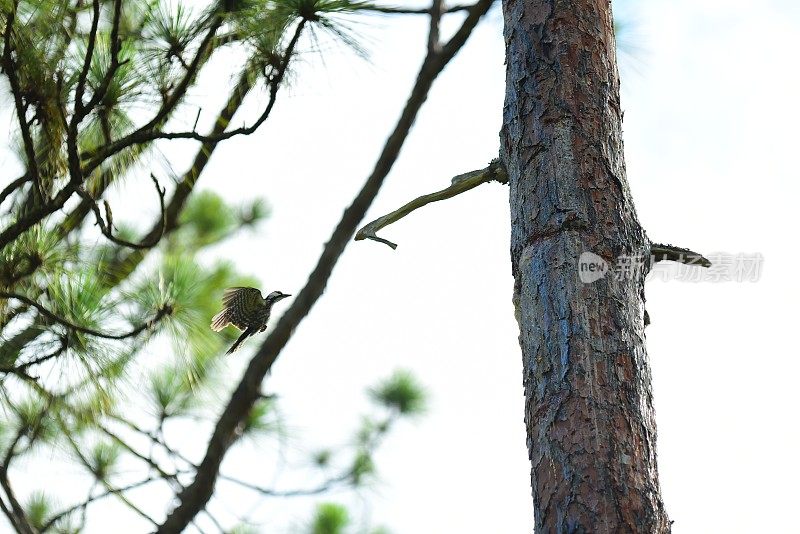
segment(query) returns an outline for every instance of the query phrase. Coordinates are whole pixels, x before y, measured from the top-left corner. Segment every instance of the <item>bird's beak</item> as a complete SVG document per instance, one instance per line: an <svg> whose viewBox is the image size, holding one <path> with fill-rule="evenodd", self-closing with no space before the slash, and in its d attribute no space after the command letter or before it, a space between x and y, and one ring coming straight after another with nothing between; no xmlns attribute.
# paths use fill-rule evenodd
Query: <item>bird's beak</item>
<svg viewBox="0 0 800 534"><path fill-rule="evenodd" d="M282 299L285 298L292 296L291 294L283 294L281 297Z"/></svg>

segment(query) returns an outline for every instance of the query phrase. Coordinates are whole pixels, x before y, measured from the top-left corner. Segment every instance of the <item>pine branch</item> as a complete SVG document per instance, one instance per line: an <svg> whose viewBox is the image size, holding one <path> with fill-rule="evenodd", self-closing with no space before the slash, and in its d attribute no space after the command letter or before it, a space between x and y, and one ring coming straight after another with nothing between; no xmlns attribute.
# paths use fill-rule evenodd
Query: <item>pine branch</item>
<svg viewBox="0 0 800 534"><path fill-rule="evenodd" d="M82 159L87 161L84 169L87 174L91 172L107 159L117 153L132 145L156 139L153 135L158 132L158 127L167 116L173 111L195 79L200 67L213 49L212 44L223 21L222 17L218 15L212 19L210 26L185 74L174 90L170 93L154 116L144 125L121 139L104 145L93 153L82 154Z"/></svg>
<svg viewBox="0 0 800 534"><path fill-rule="evenodd" d="M164 305L151 320L135 327L131 330L127 332L118 334L112 334L106 333L90 328L77 325L49 310L37 302L23 295L4 291L0 291L0 298L11 299L17 300L35 308L41 315L54 322L62 325L73 331L86 334L105 339L120 340L130 338L135 336L147 329L152 328L155 324L173 311L171 305Z"/></svg>
<svg viewBox="0 0 800 534"><path fill-rule="evenodd" d="M72 120L67 135L67 156L70 175L70 181L49 201L28 212L0 233L0 250L30 228L40 222L46 217L62 208L83 181L83 176L91 173L110 157L131 144L129 143L112 152L108 152L109 143L94 154L84 154L84 159L90 159L84 167L80 165L81 156L77 152L77 122ZM195 78L200 67L206 60L216 33L222 23L221 17L217 16L211 22L210 26L190 66L191 68L184 76L181 81L165 101L152 119L146 124L128 136L129 138L158 127L174 110ZM78 101L76 96L76 107Z"/></svg>
<svg viewBox="0 0 800 534"><path fill-rule="evenodd" d="M333 269L358 225L377 194L397 158L402 147L435 79L463 45L479 21L492 5L492 0L479 0L469 11L462 25L449 42L438 51L427 55L399 120L385 145L372 173L336 227L307 283L251 361L242 379L219 418L193 482L178 495L178 505L158 528L159 533L176 533L182 531L211 498L222 460L235 439L236 429L247 415L258 398L262 381L295 330L322 294Z"/></svg>
<svg viewBox="0 0 800 534"><path fill-rule="evenodd" d="M26 174L34 183L34 189L44 202L34 144L29 123L26 117L27 105L24 100L17 75L17 66L13 59L12 33L16 15L17 1L13 1L13 11L6 14L6 22L3 40L2 70L7 76L14 102L15 110L22 137L28 168ZM3 194L7 194L4 189Z"/></svg>
<svg viewBox="0 0 800 534"><path fill-rule="evenodd" d="M254 81L249 68L245 68L241 74L238 83L230 95L226 104L218 116L210 133L197 152L192 165L181 178L166 209L166 222L162 234L167 235L177 228L179 216L194 189L197 181L210 159L233 117L241 106L246 96L254 88ZM145 252L135 249L107 270L107 285L116 285L127 277L145 257ZM262 122L268 118L277 98L283 77L293 53L293 46L285 51L280 64L285 65L281 74L273 78L270 84L269 101L259 120L263 118ZM156 224L144 239L148 240L160 230ZM300 35L296 31L294 40L295 44Z"/></svg>
<svg viewBox="0 0 800 534"><path fill-rule="evenodd" d="M306 19L301 19L297 26L284 54L283 59L272 74L269 84L270 96L266 107L251 126L245 126L210 135L204 135L195 131L171 132L164 132L153 129L148 130L142 129L120 140L107 144L101 152L106 158L132 145L151 142L157 140L165 140L188 139L208 143L212 142L217 143L238 136L245 136L254 133L264 122L269 116L275 103L278 87L283 80L292 55L306 23Z"/></svg>
<svg viewBox="0 0 800 534"><path fill-rule="evenodd" d="M124 62L119 62L119 56L122 42L119 35L122 7L122 0L114 0L114 8L112 19L111 38L111 53L109 69L98 87L93 93L89 101L86 105L81 104L81 112L75 115L79 124L96 106L106 95L109 87L117 70ZM76 105L80 102L76 99Z"/></svg>

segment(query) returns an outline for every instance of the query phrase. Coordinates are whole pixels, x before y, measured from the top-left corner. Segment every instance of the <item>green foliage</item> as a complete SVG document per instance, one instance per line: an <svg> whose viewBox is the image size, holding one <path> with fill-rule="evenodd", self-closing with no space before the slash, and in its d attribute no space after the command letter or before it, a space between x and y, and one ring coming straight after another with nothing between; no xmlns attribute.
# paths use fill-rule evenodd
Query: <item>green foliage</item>
<svg viewBox="0 0 800 534"><path fill-rule="evenodd" d="M417 415L424 412L426 404L426 395L424 390L409 371L398 370L390 377L371 390L370 394L374 400L382 405L403 415Z"/></svg>
<svg viewBox="0 0 800 534"><path fill-rule="evenodd" d="M185 371L176 367L166 367L153 373L150 379L150 392L157 417L161 420L171 417L186 415L195 406L197 401L190 377Z"/></svg>
<svg viewBox="0 0 800 534"><path fill-rule="evenodd" d="M321 503L317 507L311 528L310 530L311 534L342 534L351 521L347 509L342 505L335 503Z"/></svg>
<svg viewBox="0 0 800 534"><path fill-rule="evenodd" d="M91 451L91 455L89 459L91 468L94 474L98 480L105 481L113 474L122 452L121 446L115 442L98 442Z"/></svg>
<svg viewBox="0 0 800 534"><path fill-rule="evenodd" d="M243 436L256 437L271 434L279 434L283 431L281 420L277 413L274 399L261 399L255 403L244 422L242 429Z"/></svg>
<svg viewBox="0 0 800 534"><path fill-rule="evenodd" d="M181 215L180 222L182 229L180 241L183 245L197 248L215 243L231 234L239 221L235 210L226 204L220 196L210 191L203 191L195 194L189 202Z"/></svg>
<svg viewBox="0 0 800 534"><path fill-rule="evenodd" d="M270 86L300 49L317 47L322 33L364 53L343 19L370 5L344 0L215 0L192 9L179 0L123 1L118 30L112 30L115 2L0 0L3 25L10 11L17 9L11 39L13 68L2 71L16 75L20 91L2 102L10 112L20 100L26 116L11 132L8 144L28 171L37 167L40 183L25 182L4 199L2 229L26 217L67 189L71 197L0 250L0 290L24 295L59 317L57 321L33 307L1 299L0 307L0 452L11 452L8 467L18 477L16 459L22 455L61 458L126 505L134 509L125 492L109 488L120 478L159 474L171 485L176 480L153 467L153 462L183 477L196 467L162 441L176 418L197 425L199 434L208 430L208 414L217 413L231 386L228 361L220 356L238 334L232 328L216 334L208 328L226 286L260 286L258 279L237 271L232 263L207 261L210 247L268 218L269 208L264 199L250 199L242 205L230 205L214 192L193 190L205 166L198 164L177 174L155 140L137 141L107 157L97 156L154 117L148 132L192 131L203 68L222 47L235 48L240 63L230 72L234 78L243 67L254 88ZM103 211L110 190L134 180L147 180L151 169L168 188L169 229L153 249L132 250L100 235L92 209L95 199L117 238L136 243L161 220L110 220L110 210ZM391 422L369 420L361 442L352 448L352 461L334 467L329 448L315 455L318 476L326 476L337 467L343 470L334 483L362 483L375 472L372 454ZM61 517L47 531L79 532L84 526L86 508L104 500L93 500L65 515L55 499L36 491L24 497L29 520L38 531L53 517ZM261 399L238 428L240 434L258 442L285 437L285 427L274 399ZM317 534L340 532L350 523L346 509L328 503L319 507L313 529ZM410 392L392 393L382 384L381 404L402 415L415 413L422 402ZM209 158L217 143L200 143L195 160ZM99 6L98 33L90 40L94 5ZM80 332L81 328L107 334L101 336ZM186 203L173 202L183 194Z"/></svg>
<svg viewBox="0 0 800 534"><path fill-rule="evenodd" d="M350 473L354 484L357 485L364 483L367 478L375 474L375 464L370 451L366 449L362 449L357 452L353 461Z"/></svg>
<svg viewBox="0 0 800 534"><path fill-rule="evenodd" d="M37 531L41 531L51 513L53 507L53 503L49 497L42 491L35 491L29 496L25 505L25 509L30 523Z"/></svg>
<svg viewBox="0 0 800 534"><path fill-rule="evenodd" d="M324 449L313 453L312 459L315 465L320 468L325 468L329 466L332 458L332 452L328 449Z"/></svg>
<svg viewBox="0 0 800 534"><path fill-rule="evenodd" d="M59 434L59 429L48 404L38 397L31 396L24 399L15 408L19 423L19 432L31 441L50 442L54 440Z"/></svg>

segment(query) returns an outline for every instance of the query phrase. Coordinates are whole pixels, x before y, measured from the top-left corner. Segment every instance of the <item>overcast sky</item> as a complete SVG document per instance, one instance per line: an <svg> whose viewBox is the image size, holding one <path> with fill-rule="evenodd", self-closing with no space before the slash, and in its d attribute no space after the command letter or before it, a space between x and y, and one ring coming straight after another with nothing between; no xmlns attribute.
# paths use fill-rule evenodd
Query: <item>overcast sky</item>
<svg viewBox="0 0 800 534"><path fill-rule="evenodd" d="M794 508L800 498L796 481L800 475L796 330L800 256L796 246L800 76L797 69L800 4L791 0L639 0L623 14L634 26L626 41L636 45L633 58L622 56L625 157L638 215L653 242L668 242L703 252L760 253L764 259L760 281L744 283L697 283L651 280L645 288L651 323L646 332L653 377L660 477L666 505L676 533L793 532L783 513ZM530 533L533 522L523 412L522 365L512 304L507 188L494 183L417 212L382 233L400 246L395 251L374 242L353 242L334 271L328 290L294 336L267 379L265 389L279 394L297 449L347 441L367 405L363 390L398 367L412 370L427 387L432 401L424 418L398 426L376 457L381 479L362 499L369 502L368 520L401 533ZM254 136L223 144L200 181L234 203L262 195L273 207L273 215L261 229L214 249L263 281L265 290L299 291L333 227L368 173L403 104L422 57L426 28L422 19L370 17L360 28L371 55L366 63L343 48L330 50L324 63L308 52L268 123ZM502 17L496 8L437 82L392 173L367 218L373 219L420 195L446 186L453 175L482 167L497 155L504 86ZM260 508L266 532L292 532L308 517L308 506L275 501ZM226 468L274 477L274 461L255 450L231 460ZM224 62L217 61L198 102L212 110L230 79ZM223 516L238 494L222 494L216 508ZM254 99L234 124L251 117L262 100ZM175 144L176 170L188 153ZM231 366L243 365L249 350L235 354ZM361 511L360 499L340 498Z"/></svg>

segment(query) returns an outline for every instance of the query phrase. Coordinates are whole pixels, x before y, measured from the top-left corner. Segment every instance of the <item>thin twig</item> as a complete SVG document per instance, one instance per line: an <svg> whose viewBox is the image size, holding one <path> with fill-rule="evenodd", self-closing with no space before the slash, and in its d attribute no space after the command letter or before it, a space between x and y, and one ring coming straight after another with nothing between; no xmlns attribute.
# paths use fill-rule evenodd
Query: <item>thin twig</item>
<svg viewBox="0 0 800 534"><path fill-rule="evenodd" d="M86 468L105 489L115 495L118 499L141 517L145 519L154 525L158 524L153 518L148 515L125 496L124 493L111 486L105 479L101 478L95 470L91 463L84 455L81 448L75 440L61 417L55 417L58 423L64 436L65 435L70 446L82 465Z"/></svg>
<svg viewBox="0 0 800 534"><path fill-rule="evenodd" d="M359 11L368 11L386 14L399 14L422 15L431 15L431 8L406 8L394 6L386 6L368 5L359 9ZM459 12L468 11L473 6L469 5L457 5L443 10L441 14L449 14Z"/></svg>
<svg viewBox="0 0 800 534"><path fill-rule="evenodd" d="M134 144L150 141L159 138L153 136L158 127L177 105L184 95L193 81L206 56L211 50L216 33L222 24L223 18L217 14L211 22L209 29L199 46L198 50L189 66L189 70L185 74L174 90L170 93L154 116L145 124L133 132L118 141L106 144L101 148L93 153L81 155L83 160L89 159L85 167L85 173L90 173L109 157Z"/></svg>
<svg viewBox="0 0 800 534"><path fill-rule="evenodd" d="M220 474L220 479L240 486L251 490L267 497L292 497L318 495L326 492L336 487L337 485L344 484L352 480L352 471L348 470L346 473L327 480L317 486L309 488L300 488L292 490L276 490L264 487L254 484L232 477L226 475Z"/></svg>
<svg viewBox="0 0 800 534"><path fill-rule="evenodd" d="M131 242L117 237L113 235L113 224L111 208L106 200L105 207L107 222L102 217L97 201L83 188L78 188L77 191L80 196L89 203L91 210L94 212L97 224L100 228L104 236L117 245L135 249L149 249L157 245L160 241L163 235L167 225L167 217L165 205L165 197L166 189L161 187L156 177L151 172L151 177L158 195L160 211L160 225L157 232L152 234L148 234L141 242L137 243Z"/></svg>
<svg viewBox="0 0 800 534"><path fill-rule="evenodd" d="M8 499L12 514L8 517L17 531L24 534L34 534L35 532L23 508L16 497L11 485L8 475L8 470L14 455L14 451L17 445L27 430L25 426L21 425L14 438L9 445L0 467L0 487L2 487Z"/></svg>
<svg viewBox="0 0 800 534"><path fill-rule="evenodd" d="M28 376L26 372L28 368L45 362L61 355L68 347L68 339L65 335L61 340L60 346L52 352L15 367L0 367L0 373L5 373L18 374L25 373L26 378Z"/></svg>
<svg viewBox="0 0 800 534"><path fill-rule="evenodd" d="M0 204L19 187L30 181L30 173L25 173L24 175L17 179L13 181L0 192Z"/></svg>
<svg viewBox="0 0 800 534"><path fill-rule="evenodd" d="M246 96L254 88L254 80L248 68L244 68L237 85L231 93L225 106L219 114L209 135L204 136L206 140L198 149L191 167L185 172L177 186L166 208L167 222L163 233L168 234L178 227L178 218L194 188L199 177L219 143L218 139L225 133L231 120L241 106ZM113 264L112 268L107 269L109 285L119 283L145 258L143 251L135 250ZM280 81L284 78L282 74L274 76L270 82L269 101L261 118L266 120L274 106L281 86ZM293 47L287 47L280 64L286 66L293 53ZM145 239L161 231L155 225ZM295 42L299 34L295 32Z"/></svg>
<svg viewBox="0 0 800 534"><path fill-rule="evenodd" d="M41 532L45 532L54 526L59 520L84 507L98 500L104 499L109 496L118 494L141 487L161 479L157 477L149 477L140 481L129 484L125 486L106 488L103 492L90 497L86 499L82 502L74 505L52 516L42 527Z"/></svg>

